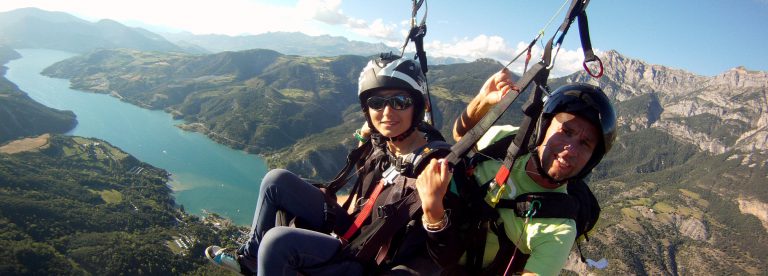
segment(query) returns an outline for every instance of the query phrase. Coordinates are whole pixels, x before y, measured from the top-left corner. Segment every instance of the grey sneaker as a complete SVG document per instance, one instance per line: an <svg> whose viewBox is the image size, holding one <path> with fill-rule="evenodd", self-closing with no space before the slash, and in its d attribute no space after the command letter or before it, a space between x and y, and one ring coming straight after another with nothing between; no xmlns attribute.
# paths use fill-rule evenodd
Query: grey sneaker
<svg viewBox="0 0 768 276"><path fill-rule="evenodd" d="M234 249L221 248L221 247L213 245L206 248L205 252L206 258L216 265L237 273L244 275L250 275L251 273L247 269L243 269L239 261L241 257Z"/></svg>

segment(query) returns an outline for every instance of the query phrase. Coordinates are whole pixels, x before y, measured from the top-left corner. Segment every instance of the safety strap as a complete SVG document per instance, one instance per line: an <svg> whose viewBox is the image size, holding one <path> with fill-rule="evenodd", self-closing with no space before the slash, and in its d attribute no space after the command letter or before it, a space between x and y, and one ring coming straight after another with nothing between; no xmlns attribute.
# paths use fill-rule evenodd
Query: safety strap
<svg viewBox="0 0 768 276"><path fill-rule="evenodd" d="M543 97L545 90L546 78L534 79L538 84L526 103L523 110L525 116L520 127L523 132L518 134L515 139L514 143L510 144L507 154L494 179L495 184L499 186L499 191L495 197L491 199L492 205L499 201L503 191L505 183L508 178L513 165L519 156L523 154L522 148L529 144L530 139L535 129L535 124L539 118L543 105ZM597 59L592 50L589 38L588 30L582 30L581 27L587 28L585 8L589 0L574 0L569 11L567 16L559 28L560 35L556 43L558 50L572 22L578 17L582 44L585 54L585 61ZM555 60L550 59L553 43L557 33L549 41L545 49L542 61L550 69ZM550 70L545 70L547 76Z"/></svg>
<svg viewBox="0 0 768 276"><path fill-rule="evenodd" d="M426 0L413 0L411 19L411 28L402 48L401 53L402 57L409 42L409 41L413 41L416 49L416 59L418 59L422 71L426 79L426 77L428 70L428 65L426 53L424 50L423 41L427 31L426 20L428 12L428 5L425 5L425 11L420 23L417 24L416 18L419 10L423 4L426 4ZM429 82L425 80L426 91L426 99L427 103L425 111L425 122L431 125L434 121L432 110L431 97L429 89Z"/></svg>
<svg viewBox="0 0 768 276"><path fill-rule="evenodd" d="M495 106L471 129L451 148L451 152L446 158L447 162L452 165L456 165L459 161L476 143L487 131L504 113L512 103L519 97L520 93L509 93L503 97L499 103ZM521 91L526 90L535 79L542 79L546 80L549 71L542 62L539 62L523 75L519 82Z"/></svg>
<svg viewBox="0 0 768 276"><path fill-rule="evenodd" d="M586 72L591 76L595 78L600 78L603 74L603 64L599 57L595 55L592 48L590 39L588 23L586 11L584 11L578 18L578 24L580 36L583 51L585 57L582 65ZM587 62L597 61L599 65L599 72L594 74L587 65Z"/></svg>
<svg viewBox="0 0 768 276"><path fill-rule="evenodd" d="M602 75L602 63L592 50L591 41L589 35L586 8L590 0L573 0L565 18L558 30L552 37L545 46L544 53L542 57L542 60L550 69L554 60L552 57L553 46L555 49L555 57L570 27L574 20L578 19L580 38L584 54L584 66L587 62L596 61L594 60L600 61L601 71L598 75ZM593 74L587 69L591 76ZM557 33L560 33L558 38Z"/></svg>
<svg viewBox="0 0 768 276"><path fill-rule="evenodd" d="M426 23L427 11L425 11L423 18L418 25L416 21L416 18L418 11L421 7L427 1L423 0L413 0L411 20L411 28L402 48L401 56L403 55L406 47L409 41L413 41L415 45L417 51L416 55L420 63L421 69L425 76L428 71L426 53L423 46L423 40L426 35L427 30Z"/></svg>
<svg viewBox="0 0 768 276"><path fill-rule="evenodd" d="M383 188L386 181L385 179L381 179L370 196L366 202L365 205L361 211L357 216L355 220L342 237L345 241L349 241L352 236L359 230L363 223L369 216L372 210L376 200L381 192Z"/></svg>
<svg viewBox="0 0 768 276"><path fill-rule="evenodd" d="M380 246L375 245L382 245L388 240L392 238L392 233L394 233L408 223L414 215L421 211L421 202L417 192L413 191L399 201L391 205L390 211L384 219L375 220L367 226L366 230L348 244L345 250L360 260L368 261L376 259L380 250Z"/></svg>
<svg viewBox="0 0 768 276"><path fill-rule="evenodd" d="M521 132L515 135L514 141L508 145L505 157L494 179L490 185L497 185L492 189L498 189L496 195L491 200L491 206L499 201L504 190L504 186L510 174L511 169L518 158L524 154L528 150L523 150L528 144L535 130L535 125L538 119L543 106L542 96L546 92L542 85L536 85L528 100L523 107L523 114L525 115L520 125ZM546 83L546 78L550 70L546 70L539 80L533 82Z"/></svg>
<svg viewBox="0 0 768 276"><path fill-rule="evenodd" d="M330 194L334 194L344 186L355 175L350 173L353 171L356 164L361 158L363 154L369 151L372 147L372 143L369 138L364 144L353 150L348 154L345 165L334 178L325 188Z"/></svg>
<svg viewBox="0 0 768 276"><path fill-rule="evenodd" d="M573 0L566 17L559 29L560 36L553 35L546 45L542 60L535 65L520 78L520 91L526 91L532 83L536 83L534 90L524 108L523 112L525 116L520 126L522 133L515 138L515 142L510 144L505 158L492 184L498 187L491 187L498 192L492 200L492 204L498 201L503 193L505 183L510 173L512 166L518 157L522 155L521 148L527 145L534 131L534 127L543 106L542 98L546 88L547 79L553 62L552 55L552 49L555 44L558 50L572 22L578 17L580 22L580 29L582 44L585 54L585 60L598 60L591 48L588 31L581 28L587 28L585 9L589 0ZM512 97L507 95L482 118L457 144L452 147L452 152L446 159L450 164L455 165L460 157L465 155L473 146L503 114L520 93Z"/></svg>

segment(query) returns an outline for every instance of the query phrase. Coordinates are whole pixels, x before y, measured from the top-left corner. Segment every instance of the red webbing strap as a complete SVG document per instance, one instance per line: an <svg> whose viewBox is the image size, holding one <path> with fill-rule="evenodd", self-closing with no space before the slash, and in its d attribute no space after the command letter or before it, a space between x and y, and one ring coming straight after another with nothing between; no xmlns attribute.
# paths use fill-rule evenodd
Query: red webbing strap
<svg viewBox="0 0 768 276"><path fill-rule="evenodd" d="M510 171L505 164L502 164L499 169L495 177L495 183L500 187L504 185L510 173Z"/></svg>
<svg viewBox="0 0 768 276"><path fill-rule="evenodd" d="M369 216L372 210L376 200L380 193L383 189L385 181L385 179L381 179L368 199L365 205L352 224L342 237L344 240L349 241L352 236L359 230L363 223Z"/></svg>

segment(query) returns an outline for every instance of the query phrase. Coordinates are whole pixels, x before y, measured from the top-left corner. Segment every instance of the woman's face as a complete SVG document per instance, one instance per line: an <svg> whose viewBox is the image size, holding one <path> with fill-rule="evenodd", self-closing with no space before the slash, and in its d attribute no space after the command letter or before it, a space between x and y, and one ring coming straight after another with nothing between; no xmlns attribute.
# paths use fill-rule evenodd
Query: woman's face
<svg viewBox="0 0 768 276"><path fill-rule="evenodd" d="M374 128L385 137L395 137L403 133L409 129L413 120L413 115L414 111L413 104L414 102L409 93L402 90L387 89L374 92L372 96L368 98L366 104L369 115Z"/></svg>

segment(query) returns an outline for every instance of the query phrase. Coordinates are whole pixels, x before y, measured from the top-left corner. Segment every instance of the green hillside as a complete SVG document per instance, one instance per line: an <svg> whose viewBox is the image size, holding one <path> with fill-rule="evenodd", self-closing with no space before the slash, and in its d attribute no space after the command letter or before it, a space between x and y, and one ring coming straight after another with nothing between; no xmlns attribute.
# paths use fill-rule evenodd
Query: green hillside
<svg viewBox="0 0 768 276"><path fill-rule="evenodd" d="M658 275L693 274L759 274L766 261L762 256L768 255L768 235L758 219L740 210L739 203L747 198L764 200L767 195L764 185L766 177L766 155L753 155L754 168L742 166L738 153L730 153L714 156L699 152L695 146L678 142L662 132L652 129L636 132L622 132L619 142L592 176L591 186L603 208L601 219L588 242L581 246L586 256L593 259L608 258L610 266L600 275L612 275L632 273Z"/></svg>
<svg viewBox="0 0 768 276"><path fill-rule="evenodd" d="M236 148L256 153L267 153L293 144L298 140L310 134L317 133L342 122L342 111L356 101L356 79L367 58L356 56L344 56L329 58L312 58L284 55L268 50L252 50L240 52L228 52L204 56L140 52L128 50L104 50L60 62L46 69L44 73L52 76L72 78L73 88L102 93L110 93L126 101L146 108L163 109L188 122L184 127L202 132L217 141Z"/></svg>
<svg viewBox="0 0 768 276"><path fill-rule="evenodd" d="M362 124L356 90L359 72L369 59L361 56L307 57L284 55L268 50L251 50L202 56L126 50L103 50L59 62L46 69L43 73L50 76L71 79L74 88L99 93L108 93L125 101L147 108L164 110L188 122L181 128L202 132L214 140L232 147L267 156L271 167L291 167L306 177L327 179L333 176L342 164L327 161L342 159L355 142L338 137L351 138L351 133ZM429 73L434 109L435 125L439 127L446 137L450 137L450 125L489 75L502 67L499 63L491 60L479 60L474 63L432 66ZM316 151L317 147L330 150Z"/></svg>
<svg viewBox="0 0 768 276"><path fill-rule="evenodd" d="M47 107L34 101L25 93L19 90L17 86L9 81L5 77L6 67L0 65L0 143L22 137L38 135L49 132L62 133L71 130L76 124L75 114L70 111L61 111ZM18 53L9 48L0 46L0 64L4 64L13 59L20 57Z"/></svg>
<svg viewBox="0 0 768 276"><path fill-rule="evenodd" d="M206 245L221 242L219 237L240 236L239 229L232 227L212 227L178 209L167 185L168 175L164 170L152 167L101 140L56 135L39 137L48 141L42 146L29 148L13 154L4 153L13 143L0 147L0 243L0 275L127 275L150 274L154 275L217 274L223 273L208 265L202 255Z"/></svg>

